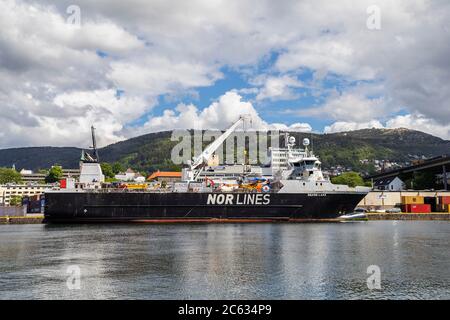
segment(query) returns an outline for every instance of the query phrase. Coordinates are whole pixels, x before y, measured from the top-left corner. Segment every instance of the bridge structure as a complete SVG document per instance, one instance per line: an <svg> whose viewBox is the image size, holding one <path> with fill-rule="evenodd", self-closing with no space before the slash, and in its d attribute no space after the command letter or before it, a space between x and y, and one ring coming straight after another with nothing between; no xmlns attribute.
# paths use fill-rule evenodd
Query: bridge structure
<svg viewBox="0 0 450 320"><path fill-rule="evenodd" d="M405 167L387 171L381 172L371 175L364 177L364 179L374 181L386 178L408 174L412 175L416 172L425 171L431 171L437 174L442 173L443 179L444 189L448 190L449 185L447 176L450 171L450 154L444 155L424 160L417 164Z"/></svg>

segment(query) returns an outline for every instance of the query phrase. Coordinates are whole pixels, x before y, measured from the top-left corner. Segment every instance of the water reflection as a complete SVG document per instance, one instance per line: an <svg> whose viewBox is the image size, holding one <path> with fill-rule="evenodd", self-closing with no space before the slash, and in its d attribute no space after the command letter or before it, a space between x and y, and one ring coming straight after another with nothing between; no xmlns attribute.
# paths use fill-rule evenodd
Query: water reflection
<svg viewBox="0 0 450 320"><path fill-rule="evenodd" d="M220 224L198 225L76 225L72 226L12 225L0 226L0 298L7 299L27 298L32 299L101 299L106 298L157 299L285 299L434 298L448 299L450 284L450 254L448 250L450 235L450 224L443 222L371 222L365 223L321 224ZM382 273L382 290L370 291L366 286L367 267L371 265L379 265ZM81 290L68 290L66 269L71 265L78 265L81 270Z"/></svg>

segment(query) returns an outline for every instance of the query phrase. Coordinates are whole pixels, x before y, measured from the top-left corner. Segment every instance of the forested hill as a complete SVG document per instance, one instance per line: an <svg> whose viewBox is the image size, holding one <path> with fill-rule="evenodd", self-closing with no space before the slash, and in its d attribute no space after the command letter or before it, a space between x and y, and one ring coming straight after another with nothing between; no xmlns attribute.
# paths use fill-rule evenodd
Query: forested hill
<svg viewBox="0 0 450 320"><path fill-rule="evenodd" d="M315 153L319 155L325 167L341 165L358 169L362 159L375 160L373 159L401 162L408 161L417 157L431 157L450 153L450 141L441 139L422 132L405 129L365 129L341 133L325 134L291 133L300 141L306 137L312 139ZM126 166L145 172L151 172L158 169L165 170L179 168L170 161L171 151L176 142L170 141L171 132L161 132L157 133L151 133L107 146L99 150L100 157L102 162L119 162ZM36 170L48 168L56 163L66 168L77 168L80 157L81 148L32 147L32 148L17 148L0 150L0 167L9 167L14 164L18 170L24 168Z"/></svg>

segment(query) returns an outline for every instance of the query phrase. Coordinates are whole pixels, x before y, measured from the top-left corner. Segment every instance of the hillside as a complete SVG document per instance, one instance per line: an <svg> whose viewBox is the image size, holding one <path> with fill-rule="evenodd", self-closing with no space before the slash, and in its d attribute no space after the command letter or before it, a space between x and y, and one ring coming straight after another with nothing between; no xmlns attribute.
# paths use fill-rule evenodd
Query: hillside
<svg viewBox="0 0 450 320"><path fill-rule="evenodd" d="M81 149L77 148L67 147L57 148L59 147L30 147L27 148L0 149L0 167L10 167L14 164L19 171L23 168L37 170L43 168L48 168L55 164L60 164L67 168L76 168L78 165L81 153Z"/></svg>
<svg viewBox="0 0 450 320"><path fill-rule="evenodd" d="M359 170L368 169L362 168L359 159L382 159L399 162L406 162L418 156L431 157L450 153L450 141L441 139L422 132L404 129L364 129L345 133L321 134L291 133L300 141L305 137L312 138L315 153L319 155L325 167L341 165ZM170 141L171 132L161 132L148 134L110 145L99 150L101 161L110 162L119 162L125 165L141 171L150 172L160 169L177 169L170 160L171 151L176 142ZM47 168L56 163L68 168L77 167L80 155L82 149L76 148L35 147L31 148L20 148L0 150L0 167L15 165L17 169L25 168L35 170L43 168Z"/></svg>

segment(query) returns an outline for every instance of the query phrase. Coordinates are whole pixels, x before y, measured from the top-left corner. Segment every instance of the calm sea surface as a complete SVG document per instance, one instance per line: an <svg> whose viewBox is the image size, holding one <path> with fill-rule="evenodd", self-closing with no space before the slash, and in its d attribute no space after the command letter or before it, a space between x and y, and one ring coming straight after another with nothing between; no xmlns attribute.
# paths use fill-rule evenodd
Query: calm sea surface
<svg viewBox="0 0 450 320"><path fill-rule="evenodd" d="M322 224L218 224L196 225L80 225L58 226L34 225L0 225L0 299L260 299L450 299L450 222L397 222L370 222ZM377 265L381 271L381 290L369 290L367 283L367 267ZM68 270L80 270L80 289L68 290L67 280L71 276Z"/></svg>

